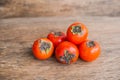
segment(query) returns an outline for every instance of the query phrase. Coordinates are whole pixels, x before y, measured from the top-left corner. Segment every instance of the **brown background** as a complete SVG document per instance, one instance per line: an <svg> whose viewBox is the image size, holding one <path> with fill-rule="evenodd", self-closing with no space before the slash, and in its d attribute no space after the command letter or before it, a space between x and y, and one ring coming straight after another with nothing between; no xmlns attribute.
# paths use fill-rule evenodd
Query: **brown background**
<svg viewBox="0 0 120 80"><path fill-rule="evenodd" d="M87 16L85 15L90 16L120 16L120 1L118 0L61 0L63 1L59 0L51 0L53 1L47 0L0 0L0 17L6 17L4 18L13 17L26 17L24 16L28 17L43 16L77 16L82 15Z"/></svg>

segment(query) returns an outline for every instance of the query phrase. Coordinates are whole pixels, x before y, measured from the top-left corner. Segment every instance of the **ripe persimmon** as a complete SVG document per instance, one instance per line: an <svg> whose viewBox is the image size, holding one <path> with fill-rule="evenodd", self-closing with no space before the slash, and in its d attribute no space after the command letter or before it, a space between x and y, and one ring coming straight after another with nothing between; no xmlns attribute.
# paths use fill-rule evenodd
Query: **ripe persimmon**
<svg viewBox="0 0 120 80"><path fill-rule="evenodd" d="M96 41L86 40L87 41L82 42L79 47L79 51L80 57L81 59L86 61L89 62L94 61L100 54L100 46L99 45Z"/></svg>
<svg viewBox="0 0 120 80"><path fill-rule="evenodd" d="M55 56L58 61L64 64L70 64L77 61L77 60L79 56L79 51L77 47L77 46L70 42L66 41L65 41L61 43L57 46L57 47L55 51Z"/></svg>
<svg viewBox="0 0 120 80"><path fill-rule="evenodd" d="M66 36L65 33L61 32L52 32L48 34L47 38L53 42L54 47L56 47L62 42L66 40Z"/></svg>
<svg viewBox="0 0 120 80"><path fill-rule="evenodd" d="M42 60L50 58L52 56L54 49L53 43L48 39L46 38L39 38L41 39L37 39L34 43L32 48L34 56L38 59Z"/></svg>
<svg viewBox="0 0 120 80"><path fill-rule="evenodd" d="M75 44L79 44L85 40L87 39L88 34L88 30L85 25L79 22L74 22L76 23L71 24L68 29L67 32L67 39L71 42Z"/></svg>

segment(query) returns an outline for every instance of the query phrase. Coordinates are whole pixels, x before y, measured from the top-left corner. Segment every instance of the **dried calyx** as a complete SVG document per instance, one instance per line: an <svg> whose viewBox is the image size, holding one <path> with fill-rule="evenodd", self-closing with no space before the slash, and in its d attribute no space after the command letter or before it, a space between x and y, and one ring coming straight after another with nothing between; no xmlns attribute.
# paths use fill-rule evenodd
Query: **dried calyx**
<svg viewBox="0 0 120 80"><path fill-rule="evenodd" d="M52 45L48 42L41 40L40 43L40 47L41 51L45 51L47 54L49 50L51 46Z"/></svg>
<svg viewBox="0 0 120 80"><path fill-rule="evenodd" d="M85 44L89 47L94 47L95 46L95 42L93 41L89 41Z"/></svg>
<svg viewBox="0 0 120 80"><path fill-rule="evenodd" d="M68 64L70 64L71 60L75 57L75 54L70 53L67 49L66 51L65 49L64 54L63 56L60 56L60 61L64 61Z"/></svg>
<svg viewBox="0 0 120 80"><path fill-rule="evenodd" d="M82 30L81 26L72 26L71 32L74 34L82 34Z"/></svg>
<svg viewBox="0 0 120 80"><path fill-rule="evenodd" d="M54 35L57 36L62 36L62 32L54 32Z"/></svg>

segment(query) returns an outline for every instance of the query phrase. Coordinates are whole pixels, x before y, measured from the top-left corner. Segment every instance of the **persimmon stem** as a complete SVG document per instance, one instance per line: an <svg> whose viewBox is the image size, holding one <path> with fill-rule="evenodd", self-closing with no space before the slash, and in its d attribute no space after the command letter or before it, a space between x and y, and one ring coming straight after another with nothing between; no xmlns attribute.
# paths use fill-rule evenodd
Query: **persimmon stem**
<svg viewBox="0 0 120 80"><path fill-rule="evenodd" d="M57 36L62 36L62 32L54 32L54 35Z"/></svg>
<svg viewBox="0 0 120 80"><path fill-rule="evenodd" d="M68 50L65 50L64 53L64 55L59 58L61 59L59 60L64 61L68 64L70 64L71 60L75 57L75 55L70 53Z"/></svg>
<svg viewBox="0 0 120 80"><path fill-rule="evenodd" d="M72 26L71 32L74 34L82 34L82 31L81 26Z"/></svg>
<svg viewBox="0 0 120 80"><path fill-rule="evenodd" d="M94 47L95 45L94 41L88 41L87 44L88 47Z"/></svg>
<svg viewBox="0 0 120 80"><path fill-rule="evenodd" d="M45 41L40 41L40 47L41 51L45 51L47 54L47 50L49 50L51 46L50 47L50 43Z"/></svg>

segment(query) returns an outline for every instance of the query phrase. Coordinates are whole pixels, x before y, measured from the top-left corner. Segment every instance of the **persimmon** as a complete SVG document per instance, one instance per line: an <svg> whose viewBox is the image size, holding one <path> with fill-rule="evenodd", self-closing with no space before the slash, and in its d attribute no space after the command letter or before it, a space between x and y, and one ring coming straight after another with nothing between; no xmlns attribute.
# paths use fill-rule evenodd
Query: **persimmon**
<svg viewBox="0 0 120 80"><path fill-rule="evenodd" d="M88 34L88 30L85 25L79 22L74 22L76 23L71 24L67 30L67 39L71 42L78 45L79 44L85 40L87 39Z"/></svg>
<svg viewBox="0 0 120 80"><path fill-rule="evenodd" d="M53 42L54 47L56 47L62 42L66 40L66 36L65 33L61 32L50 32L47 37L47 38Z"/></svg>
<svg viewBox="0 0 120 80"><path fill-rule="evenodd" d="M77 47L77 46L70 42L66 41L65 41L61 43L57 46L57 47L55 51L55 56L58 61L64 64L69 64L73 63L77 61L79 55L79 51Z"/></svg>
<svg viewBox="0 0 120 80"><path fill-rule="evenodd" d="M32 48L34 56L38 59L43 60L50 58L52 56L54 49L53 43L48 39L46 38L39 38L41 39L37 39L34 43Z"/></svg>
<svg viewBox="0 0 120 80"><path fill-rule="evenodd" d="M82 42L79 47L79 54L81 59L88 62L95 61L93 60L97 59L100 54L100 45L95 41L87 40L83 42Z"/></svg>

